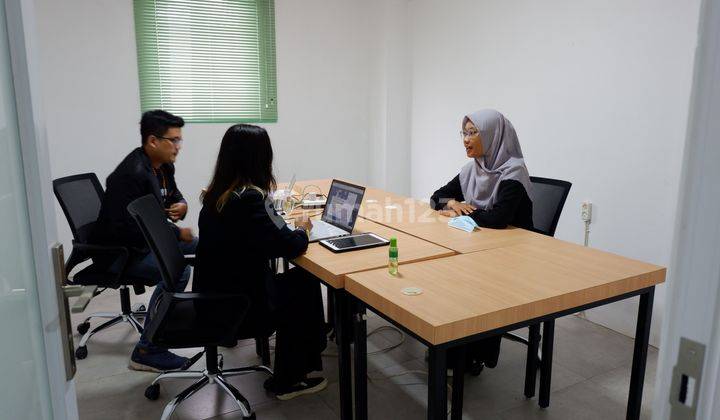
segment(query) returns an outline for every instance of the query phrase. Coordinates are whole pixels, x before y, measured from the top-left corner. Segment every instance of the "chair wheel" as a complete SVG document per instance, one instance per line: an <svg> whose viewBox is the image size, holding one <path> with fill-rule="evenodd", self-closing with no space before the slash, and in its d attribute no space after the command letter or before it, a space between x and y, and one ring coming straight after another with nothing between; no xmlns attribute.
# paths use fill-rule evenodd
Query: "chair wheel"
<svg viewBox="0 0 720 420"><path fill-rule="evenodd" d="M84 335L89 329L90 327L90 323L86 321L82 323L77 326L77 331L80 335Z"/></svg>
<svg viewBox="0 0 720 420"><path fill-rule="evenodd" d="M145 391L144 394L146 398L153 401L158 399L159 398L160 386L157 382L156 384L148 386Z"/></svg>
<svg viewBox="0 0 720 420"><path fill-rule="evenodd" d="M484 364L481 362L473 361L470 366L469 373L473 376L479 376L484 369Z"/></svg>
<svg viewBox="0 0 720 420"><path fill-rule="evenodd" d="M77 348L75 354L76 359L77 359L81 360L86 358L88 353L87 348L86 346L82 346Z"/></svg>

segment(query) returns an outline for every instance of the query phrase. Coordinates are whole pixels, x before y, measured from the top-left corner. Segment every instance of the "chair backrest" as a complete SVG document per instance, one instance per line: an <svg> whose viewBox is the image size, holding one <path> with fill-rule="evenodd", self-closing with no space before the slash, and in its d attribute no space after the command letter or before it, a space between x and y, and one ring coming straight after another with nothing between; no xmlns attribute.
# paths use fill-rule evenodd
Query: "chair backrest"
<svg viewBox="0 0 720 420"><path fill-rule="evenodd" d="M530 177L533 187L533 222L535 230L549 236L554 236L557 225L572 184L570 182L554 179L535 177Z"/></svg>
<svg viewBox="0 0 720 420"><path fill-rule="evenodd" d="M89 236L100 212L104 190L97 177L94 173L85 173L76 175L60 178L53 181L53 187L54 193L65 215L71 229L75 241L82 243L88 243Z"/></svg>
<svg viewBox="0 0 720 420"><path fill-rule="evenodd" d="M170 286L172 290L176 290L177 281L183 273L187 265L177 238L169 224L166 215L154 195L149 194L135 200L128 205L127 210L136 221L157 261L160 268L161 275L166 285Z"/></svg>
<svg viewBox="0 0 720 420"><path fill-rule="evenodd" d="M176 290L177 281L185 270L186 264L181 248L164 212L154 195L150 194L135 200L128 205L128 211L137 223L157 261L165 284L169 285L172 291L165 290L158 300L155 308L147 308L155 314L145 329L148 339L154 344L162 347L177 348L215 346L234 339L250 304L248 299L245 295L228 294L184 293Z"/></svg>

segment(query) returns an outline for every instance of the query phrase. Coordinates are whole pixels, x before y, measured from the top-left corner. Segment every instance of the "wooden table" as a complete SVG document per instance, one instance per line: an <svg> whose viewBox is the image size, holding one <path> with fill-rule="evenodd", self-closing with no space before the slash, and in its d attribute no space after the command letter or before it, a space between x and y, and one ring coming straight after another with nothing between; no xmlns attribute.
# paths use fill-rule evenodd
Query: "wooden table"
<svg viewBox="0 0 720 420"><path fill-rule="evenodd" d="M387 271L388 257L388 247L378 247L343 253L333 253L316 242L309 245L306 253L295 259L293 263L315 275L326 285L333 302L332 309L335 321L334 327L338 348L339 379L341 419L352 419L352 385L350 347L351 332L344 327L352 324L350 318L351 313L344 288L345 275L361 271L382 268ZM404 262L417 262L434 258L440 258L456 254L453 251L367 220L358 218L353 233L371 232L387 238L396 237L402 248L401 254Z"/></svg>
<svg viewBox="0 0 720 420"><path fill-rule="evenodd" d="M450 227L447 218L432 210L428 203L373 188L367 188L356 227L356 231L371 231L387 237L393 235L398 236L401 264L399 277L390 276L385 267L387 257L385 248L342 254L334 254L314 243L310 246L306 255L297 259L295 263L317 275L338 297L339 306L335 308L335 319L355 318L356 419L365 419L367 415L366 354L366 327L363 315L367 306L430 347L430 369L428 393L428 418L445 418L447 405L446 386L446 352L451 348L463 349L465 344L526 326L530 326L530 337L539 336L539 324L543 322L543 352L539 404L546 408L549 402L554 324L556 318L638 295L640 299L627 417L639 419L653 299L655 285L664 281L664 268L568 243L517 228L497 230L484 228L470 234ZM351 402L348 332L337 324L340 352L341 418L351 418L348 407ZM459 355L459 362L453 380L453 418L461 418L464 358ZM328 193L331 179L296 182L295 191ZM537 358L528 356L525 395L534 396ZM399 291L405 286L419 286L425 291L419 296L405 296ZM529 354L537 354L538 341L530 338ZM436 250L427 249L427 245L439 246ZM351 306L346 290L353 295Z"/></svg>
<svg viewBox="0 0 720 420"><path fill-rule="evenodd" d="M554 322L556 318L637 295L641 297L637 325L627 417L633 419L639 418L653 300L654 286L665 281L665 268L557 240L548 241L535 238L518 244L418 263L401 264L399 277L390 276L386 270L374 270L346 275L346 291L356 298L355 319L355 364L356 420L367 418L366 350L364 337L366 333L365 321L361 315L367 307L429 346L428 419L445 418L447 410L446 379L446 352L452 348L465 349L462 345L519 328L544 322L543 357L541 372L541 400L549 398ZM464 357L459 357L453 380L453 418L461 418ZM420 287L424 292L417 296L405 296L400 289L408 286Z"/></svg>

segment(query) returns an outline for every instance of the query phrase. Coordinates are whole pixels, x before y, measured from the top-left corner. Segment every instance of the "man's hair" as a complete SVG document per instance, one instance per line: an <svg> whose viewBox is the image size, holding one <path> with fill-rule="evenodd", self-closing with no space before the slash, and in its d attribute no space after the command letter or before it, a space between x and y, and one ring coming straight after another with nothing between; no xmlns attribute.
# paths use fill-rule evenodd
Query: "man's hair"
<svg viewBox="0 0 720 420"><path fill-rule="evenodd" d="M152 110L143 113L140 123L141 140L141 144L145 145L150 135L158 137L163 137L170 127L182 128L185 123L183 118L162 110Z"/></svg>

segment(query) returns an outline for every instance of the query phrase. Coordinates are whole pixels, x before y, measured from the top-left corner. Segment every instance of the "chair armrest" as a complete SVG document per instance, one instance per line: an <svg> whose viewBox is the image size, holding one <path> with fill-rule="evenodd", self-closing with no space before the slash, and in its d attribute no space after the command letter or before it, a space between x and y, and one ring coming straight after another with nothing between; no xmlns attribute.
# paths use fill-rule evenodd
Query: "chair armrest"
<svg viewBox="0 0 720 420"><path fill-rule="evenodd" d="M110 246L73 242L73 248L66 267L66 275L69 275L75 266L89 258L104 257L114 257L122 262L122 266L125 265L129 257L129 252L127 248L119 246Z"/></svg>
<svg viewBox="0 0 720 420"><path fill-rule="evenodd" d="M142 254L146 254L149 252L150 252L148 248L147 247L141 248L130 246L129 245L128 249L131 253Z"/></svg>
<svg viewBox="0 0 720 420"><path fill-rule="evenodd" d="M100 254L128 254L128 251L127 247L117 246L112 246L92 244L78 243L73 243L73 248L85 252Z"/></svg>
<svg viewBox="0 0 720 420"><path fill-rule="evenodd" d="M90 244L73 242L73 248L71 256L66 268L67 276L77 264L92 257L95 264L100 257L107 258L113 258L120 263L121 269L117 274L114 281L119 283L124 274L125 268L130 256L130 251L127 247ZM81 258L75 258L72 256L81 256ZM83 271L91 267L83 268Z"/></svg>
<svg viewBox="0 0 720 420"><path fill-rule="evenodd" d="M90 244L78 243L74 242L73 245L73 251L78 251L90 257L95 256L115 256L123 258L126 260L129 256L129 252L126 247L118 246L110 246Z"/></svg>

